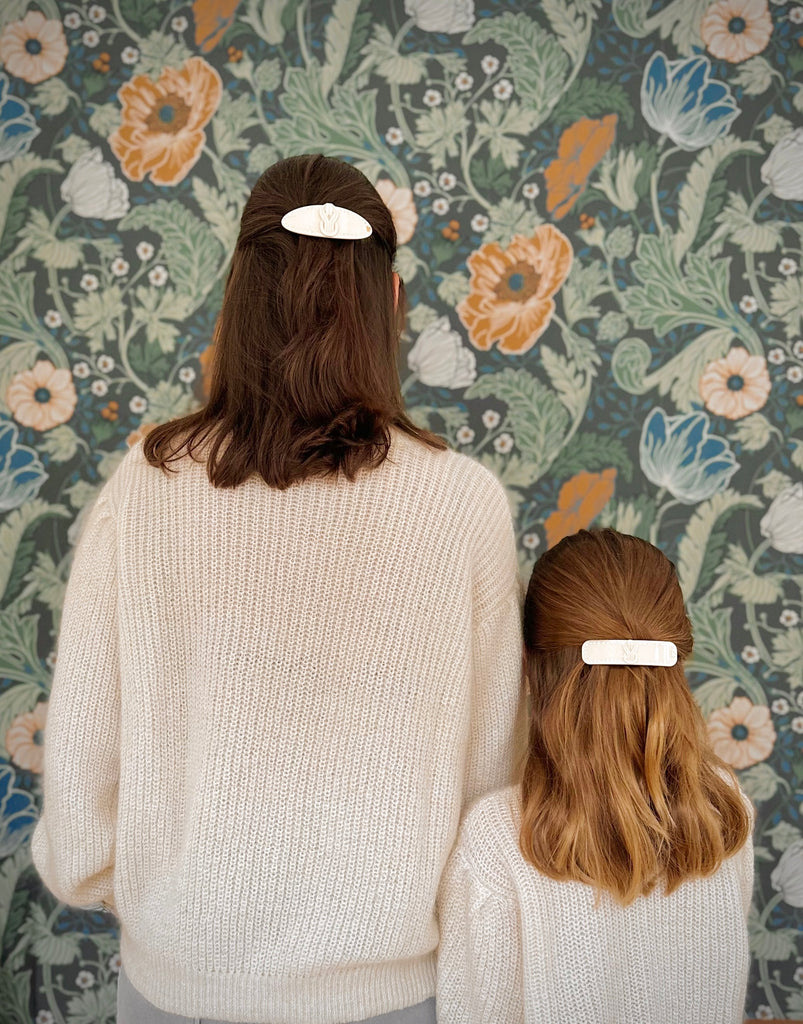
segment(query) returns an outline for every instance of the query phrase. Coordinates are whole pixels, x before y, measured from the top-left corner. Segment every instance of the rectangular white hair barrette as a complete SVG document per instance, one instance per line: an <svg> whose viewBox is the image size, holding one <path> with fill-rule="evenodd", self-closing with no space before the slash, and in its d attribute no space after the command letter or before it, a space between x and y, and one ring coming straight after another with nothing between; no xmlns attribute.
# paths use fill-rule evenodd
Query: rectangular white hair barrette
<svg viewBox="0 0 803 1024"><path fill-rule="evenodd" d="M345 240L353 240L367 238L372 234L372 227L367 220L355 212L329 203L299 207L291 210L282 217L281 224L284 228L295 233L309 236Z"/></svg>
<svg viewBox="0 0 803 1024"><path fill-rule="evenodd" d="M672 642L648 640L610 639L608 640L590 640L583 643L581 653L583 662L590 665L632 665L670 667L676 665L678 658L676 645Z"/></svg>

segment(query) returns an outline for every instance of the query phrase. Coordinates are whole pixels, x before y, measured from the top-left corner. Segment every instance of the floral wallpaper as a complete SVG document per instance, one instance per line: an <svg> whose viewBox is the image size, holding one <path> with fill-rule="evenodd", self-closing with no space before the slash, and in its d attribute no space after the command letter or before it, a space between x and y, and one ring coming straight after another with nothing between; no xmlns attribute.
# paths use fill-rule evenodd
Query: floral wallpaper
<svg viewBox="0 0 803 1024"><path fill-rule="evenodd" d="M0 1016L4 1024L102 1024L113 1020L118 959L115 921L58 904L41 885L30 861L29 840L41 798L42 735L64 587L83 512L134 439L202 399L209 344L242 203L260 171L281 156L316 150L353 161L374 181L397 221L399 262L412 307L399 365L410 413L496 472L509 492L524 573L539 551L594 521L656 541L676 561L697 641L689 675L717 752L735 768L758 809L748 1017L803 1019L803 278L803 4L798 0L540 0L203 0L154 3L149 0L3 0L0 10L0 787Z"/></svg>

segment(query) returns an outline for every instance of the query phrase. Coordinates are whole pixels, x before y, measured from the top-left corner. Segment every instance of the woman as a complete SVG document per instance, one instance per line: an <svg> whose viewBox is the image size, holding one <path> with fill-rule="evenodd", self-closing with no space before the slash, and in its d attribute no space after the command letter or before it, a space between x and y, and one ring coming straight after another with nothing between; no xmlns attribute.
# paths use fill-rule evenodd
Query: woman
<svg viewBox="0 0 803 1024"><path fill-rule="evenodd" d="M47 730L44 813L34 839L34 858L45 882L60 899L79 906L107 903L122 923L122 968L119 1024L198 1017L269 1024L327 1024L374 1019L401 1024L434 1020L437 885L467 800L509 779L520 666L516 558L505 492L488 472L414 425L404 413L396 367L401 318L392 217L368 179L349 165L316 155L280 161L261 177L246 204L218 325L210 400L201 411L157 428L129 454L96 503L78 548L66 599Z"/></svg>
<svg viewBox="0 0 803 1024"><path fill-rule="evenodd" d="M485 797L469 813L445 874L439 901L443 931L438 970L438 1017L442 1024L540 1024L648 1024L736 1024L742 1020L748 965L747 917L752 889L751 811L732 774L708 747L704 721L686 683L683 664L692 651L692 633L674 567L657 548L637 538L607 530L571 535L541 557L532 573L524 613L525 661L531 701L529 746L523 784Z"/></svg>

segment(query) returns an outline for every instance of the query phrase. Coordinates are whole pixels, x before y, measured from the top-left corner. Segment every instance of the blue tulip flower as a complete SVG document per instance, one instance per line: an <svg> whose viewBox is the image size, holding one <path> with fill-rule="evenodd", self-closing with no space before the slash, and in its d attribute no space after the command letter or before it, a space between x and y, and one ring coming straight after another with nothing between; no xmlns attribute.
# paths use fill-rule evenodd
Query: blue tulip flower
<svg viewBox="0 0 803 1024"><path fill-rule="evenodd" d="M726 488L731 478L739 467L726 439L709 434L709 416L700 412L685 415L667 416L662 408L654 408L643 425L639 448L640 463L644 475L655 485L664 488L683 504L695 504Z"/></svg>
<svg viewBox="0 0 803 1024"><path fill-rule="evenodd" d="M9 160L28 151L33 140L40 132L34 118L25 102L10 95L8 88L9 78L0 71L0 162Z"/></svg>
<svg viewBox="0 0 803 1024"><path fill-rule="evenodd" d="M0 423L0 513L8 512L34 497L48 476L35 451L18 443L18 432L15 425L7 421Z"/></svg>
<svg viewBox="0 0 803 1024"><path fill-rule="evenodd" d="M710 79L711 63L705 56L695 56L670 62L660 50L650 58L645 70L641 87L641 103L643 116L650 126L686 151L695 151L705 147L729 131L731 125L741 112L726 84Z"/></svg>
<svg viewBox="0 0 803 1024"><path fill-rule="evenodd" d="M14 769L6 762L0 765L0 860L11 855L30 835L35 826L38 815L36 805L30 793L15 788L14 784L16 777Z"/></svg>

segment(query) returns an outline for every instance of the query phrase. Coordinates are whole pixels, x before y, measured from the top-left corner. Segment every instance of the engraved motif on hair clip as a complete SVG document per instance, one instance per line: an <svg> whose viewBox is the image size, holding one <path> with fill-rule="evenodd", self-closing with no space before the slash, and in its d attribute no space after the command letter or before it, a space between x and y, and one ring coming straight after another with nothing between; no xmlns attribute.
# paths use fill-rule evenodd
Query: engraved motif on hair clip
<svg viewBox="0 0 803 1024"><path fill-rule="evenodd" d="M336 207L332 203L327 203L320 206L319 221L319 227L321 234L327 237L334 237L338 231L339 213Z"/></svg>
<svg viewBox="0 0 803 1024"><path fill-rule="evenodd" d="M354 240L368 238L372 233L372 227L365 218L353 211L330 203L324 203L295 208L284 215L281 220L282 227L296 234L342 240Z"/></svg>

